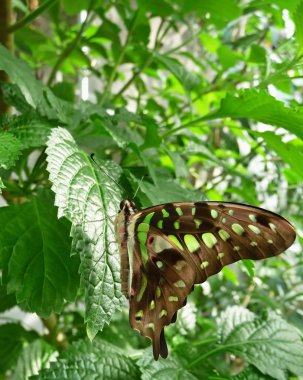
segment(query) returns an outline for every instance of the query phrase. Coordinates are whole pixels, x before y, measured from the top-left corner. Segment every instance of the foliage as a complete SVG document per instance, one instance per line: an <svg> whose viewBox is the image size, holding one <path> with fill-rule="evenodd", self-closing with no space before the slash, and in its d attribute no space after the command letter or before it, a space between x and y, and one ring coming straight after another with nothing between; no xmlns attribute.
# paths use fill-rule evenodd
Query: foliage
<svg viewBox="0 0 303 380"><path fill-rule="evenodd" d="M0 44L0 68L10 76L10 82L1 82L2 96L15 112L0 116L0 188L7 207L0 208L0 268L1 272L0 311L8 313L14 306L39 316L47 332L34 332L20 322L3 319L0 329L0 377L9 379L96 378L125 379L298 379L303 376L302 259L302 192L303 175L302 110L302 0L236 1L171 0L157 1L44 0L36 10L30 11L26 0L12 2L18 19L9 31L14 33L15 56ZM186 307L179 313L177 322L167 330L170 357L154 362L148 342L129 327L126 301L120 291L119 258L111 222L118 210L120 200L136 193L135 201L140 208L172 201L225 200L259 205L284 215L296 226L298 241L286 254L254 265L249 261L227 268L194 290ZM89 157L95 152L97 166ZM288 25L295 29L292 37L289 32Z"/></svg>

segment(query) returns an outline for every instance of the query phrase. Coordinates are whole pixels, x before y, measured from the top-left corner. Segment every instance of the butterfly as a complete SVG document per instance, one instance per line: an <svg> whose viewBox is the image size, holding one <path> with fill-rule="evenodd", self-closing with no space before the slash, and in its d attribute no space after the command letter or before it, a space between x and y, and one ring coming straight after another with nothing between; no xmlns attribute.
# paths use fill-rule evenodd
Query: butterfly
<svg viewBox="0 0 303 380"><path fill-rule="evenodd" d="M121 263L121 289L130 302L129 318L131 327L152 340L154 360L158 360L160 354L165 359L168 353L164 332L164 327L176 321L177 313L186 303L187 297L196 284L203 283L208 277L217 273L225 266L243 259L259 260L278 255L292 245L296 236L293 226L281 216L261 208L235 203L209 201L192 203L169 203L155 206L138 211L134 202L130 200L123 200L120 204L120 210L115 221L115 235L119 247Z"/></svg>

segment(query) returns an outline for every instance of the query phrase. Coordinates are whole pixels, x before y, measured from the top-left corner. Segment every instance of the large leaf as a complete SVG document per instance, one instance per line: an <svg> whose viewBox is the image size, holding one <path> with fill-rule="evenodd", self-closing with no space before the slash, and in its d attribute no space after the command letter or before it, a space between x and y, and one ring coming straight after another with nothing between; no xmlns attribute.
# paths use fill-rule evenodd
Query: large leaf
<svg viewBox="0 0 303 380"><path fill-rule="evenodd" d="M96 338L93 345L85 340L77 342L71 346L63 353L63 357L56 362L51 364L49 369L42 370L38 376L30 377L34 380L59 379L84 379L109 379L114 380L129 379L136 380L140 378L137 366L117 347L109 343Z"/></svg>
<svg viewBox="0 0 303 380"><path fill-rule="evenodd" d="M85 298L86 308L85 319L87 323L87 330L89 337L93 338L98 331L103 328L104 324L109 322L114 312L122 306L123 300L120 288L120 259L114 239L113 227L109 219L113 219L118 210L118 206L121 199L120 191L116 184L110 180L103 170L97 168L87 154L79 149L69 132L62 128L56 128L52 132L48 142L47 154L48 168L50 179L53 183L52 189L57 194L55 203L59 208L59 218L64 215L72 221L73 253L79 253L81 260L80 272L82 285L85 289ZM104 169L110 176L118 179L120 172L118 167L109 161Z"/></svg>
<svg viewBox="0 0 303 380"><path fill-rule="evenodd" d="M281 127L303 139L303 130L302 126L303 122L303 114L302 110L296 110L292 108L286 108L282 102L277 100L265 91L249 90L242 90L238 96L230 95L229 94L222 100L220 109L212 114L205 116L204 120L209 120L226 117L237 118L248 118L275 126Z"/></svg>
<svg viewBox="0 0 303 380"><path fill-rule="evenodd" d="M0 267L4 270L7 287L9 293L15 292L17 303L21 304L26 309L45 317L52 312L60 312L66 300L73 301L76 297L78 278L77 270L79 265L78 258L70 258L70 248L71 244L69 236L70 225L66 219L58 220L56 215L57 211L53 204L53 197L48 193L44 193L37 197L33 197L31 202L20 204L12 204L7 207L0 208L1 229L0 234Z"/></svg>
<svg viewBox="0 0 303 380"><path fill-rule="evenodd" d="M240 307L235 306L227 309L221 316L219 332L220 338L220 343L225 346L226 351L240 357L257 368L263 374L272 376L274 379L283 380L288 380L288 371L296 375L303 375L303 345L302 334L294 327L289 324L278 316L272 313L268 314L264 319L255 318L254 314Z"/></svg>

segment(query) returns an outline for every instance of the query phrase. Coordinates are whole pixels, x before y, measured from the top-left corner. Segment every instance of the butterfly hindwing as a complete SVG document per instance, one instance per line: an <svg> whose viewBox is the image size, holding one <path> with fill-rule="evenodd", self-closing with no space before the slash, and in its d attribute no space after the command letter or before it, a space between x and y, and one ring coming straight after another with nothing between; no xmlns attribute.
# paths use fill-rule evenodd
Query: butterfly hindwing
<svg viewBox="0 0 303 380"><path fill-rule="evenodd" d="M139 330L141 334L152 339L155 359L160 355L166 358L167 352L164 334L164 327L172 322L176 317L176 313L183 305L194 284L204 282L207 277L219 272L224 266L242 259L250 259L257 260L270 257L281 253L293 243L295 236L293 228L289 222L278 215L262 209L240 204L213 202L199 202L197 203L179 203L160 205L143 210L133 216L129 224L129 231L128 254L131 258L130 279L131 292L130 303L130 322L132 327Z"/></svg>

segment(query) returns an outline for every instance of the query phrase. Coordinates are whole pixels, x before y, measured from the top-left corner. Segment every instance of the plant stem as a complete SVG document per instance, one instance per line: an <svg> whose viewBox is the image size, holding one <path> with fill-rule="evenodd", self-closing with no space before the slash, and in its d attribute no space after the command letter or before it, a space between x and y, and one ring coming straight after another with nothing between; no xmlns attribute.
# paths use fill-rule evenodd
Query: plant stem
<svg viewBox="0 0 303 380"><path fill-rule="evenodd" d="M44 2L40 6L28 15L16 23L12 25L8 28L8 32L11 33L17 31L17 30L22 28L31 22L46 10L55 4L59 0L48 0Z"/></svg>
<svg viewBox="0 0 303 380"><path fill-rule="evenodd" d="M102 106L106 99L108 94L111 90L112 85L114 81L119 67L124 57L129 43L132 37L134 28L136 24L136 20L137 18L138 12L136 12L131 23L130 29L129 29L125 43L121 50L117 60L112 70L108 81L105 87L103 94L101 98L100 103Z"/></svg>
<svg viewBox="0 0 303 380"><path fill-rule="evenodd" d="M48 86L51 86L59 69L62 64L69 56L76 47L78 43L82 36L83 31L84 31L89 19L90 13L93 8L95 1L96 0L91 0L87 13L86 17L81 26L73 41L70 42L60 55L52 70L47 83Z"/></svg>
<svg viewBox="0 0 303 380"><path fill-rule="evenodd" d="M6 47L12 54L14 49L14 45L13 34L8 33L8 28L12 23L13 17L12 0L2 0L0 4L0 43ZM1 89L0 90L0 115L3 114L10 113L11 109L9 105L5 103ZM0 70L0 82L9 82L9 78L6 72Z"/></svg>
<svg viewBox="0 0 303 380"><path fill-rule="evenodd" d="M168 31L170 27L170 23L167 27L160 38L159 37L160 33L165 22L165 21L166 20L162 19L156 34L154 46L152 50L145 60L141 66L134 74L125 84L120 90L117 94L114 95L113 100L115 100L121 96L129 87L136 79L145 69L145 68L149 66L153 59L153 52L157 50L160 46L162 40Z"/></svg>

